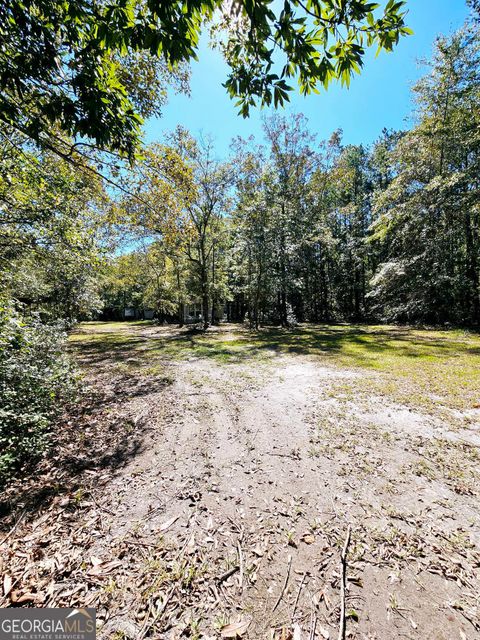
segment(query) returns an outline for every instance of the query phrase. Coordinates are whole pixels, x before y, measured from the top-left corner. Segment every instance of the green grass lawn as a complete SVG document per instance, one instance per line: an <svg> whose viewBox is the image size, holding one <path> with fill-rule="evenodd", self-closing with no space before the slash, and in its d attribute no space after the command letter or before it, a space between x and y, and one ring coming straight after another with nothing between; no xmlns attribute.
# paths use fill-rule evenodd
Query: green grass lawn
<svg viewBox="0 0 480 640"><path fill-rule="evenodd" d="M153 371L162 361L195 358L213 359L221 363L267 363L282 355L312 356L323 365L376 372L383 375L365 377L366 391L390 395L407 404L424 405L437 404L459 409L470 409L480 402L480 335L459 330L428 330L395 326L365 325L305 325L292 330L267 328L254 333L240 326L228 325L204 333L170 327L157 327L148 321L143 322L83 323L70 336L71 345L90 362L101 364L108 362L124 369ZM361 381L356 380L355 388L361 392Z"/></svg>

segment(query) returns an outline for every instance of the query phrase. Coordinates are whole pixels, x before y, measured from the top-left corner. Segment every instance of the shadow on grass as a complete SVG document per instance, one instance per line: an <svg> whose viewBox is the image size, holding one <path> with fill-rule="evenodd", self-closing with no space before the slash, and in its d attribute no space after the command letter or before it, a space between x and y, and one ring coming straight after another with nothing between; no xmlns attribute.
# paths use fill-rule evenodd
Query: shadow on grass
<svg viewBox="0 0 480 640"><path fill-rule="evenodd" d="M478 349L450 336L435 337L425 332L413 332L407 328L396 327L384 329L351 325L334 327L303 327L289 332L275 329L259 332L254 339L256 347L260 349L268 349L281 353L294 353L304 355L315 355L335 359L347 359L353 366L370 367L377 367L382 358L387 359L393 358L412 360L434 360L462 355L476 355Z"/></svg>
<svg viewBox="0 0 480 640"><path fill-rule="evenodd" d="M69 348L70 352L74 353L80 362L91 366L94 365L101 367L111 364L120 363L130 359L147 341L144 338L127 335L128 336L107 333L95 335L88 334L80 339L76 336L77 339L70 344ZM140 358L136 364L141 364Z"/></svg>
<svg viewBox="0 0 480 640"><path fill-rule="evenodd" d="M361 326L345 326L323 327L302 327L292 330L269 328L254 332L244 330L238 331L233 340L225 339L221 332L208 334L195 338L179 335L163 339L152 340L146 348L146 353L166 354L184 354L190 350L191 355L227 361L246 361L260 357L286 354L311 355L329 358L333 360L345 358L353 365L364 367L377 366L380 359L392 357L416 360L431 360L454 357L458 355L478 355L479 349L447 335L443 338L419 332L413 334L411 330L402 328L375 329Z"/></svg>
<svg viewBox="0 0 480 640"><path fill-rule="evenodd" d="M100 366L123 362L133 367L142 367L154 358L180 360L194 357L215 359L221 362L239 362L266 358L284 354L313 355L334 359L347 360L353 366L378 368L383 358L393 357L427 361L453 357L480 354L480 348L461 340L454 334L414 330L404 327L371 327L359 325L338 325L334 326L302 326L292 330L268 328L255 332L234 326L232 335L228 336L224 328L206 333L183 329L155 330L147 336L108 333L91 336L76 344L81 359L88 363Z"/></svg>

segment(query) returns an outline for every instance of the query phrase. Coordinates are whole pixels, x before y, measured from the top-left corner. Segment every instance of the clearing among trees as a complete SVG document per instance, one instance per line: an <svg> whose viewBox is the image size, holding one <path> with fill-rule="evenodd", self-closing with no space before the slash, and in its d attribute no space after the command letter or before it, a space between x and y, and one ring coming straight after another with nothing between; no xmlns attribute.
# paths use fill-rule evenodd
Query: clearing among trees
<svg viewBox="0 0 480 640"><path fill-rule="evenodd" d="M84 323L71 335L71 349L85 373L85 387L77 418L69 420L60 432L53 464L45 460L27 485L11 487L1 508L6 516L2 552L4 579L2 605L95 606L101 625L100 638L272 638L467 639L480 638L478 489L480 448L480 337L461 331L432 331L383 326L307 326L292 330L266 329L256 333L228 324L206 333L134 322L130 323ZM346 635L339 635L341 609L345 611ZM349 531L344 569L340 557Z"/></svg>
<svg viewBox="0 0 480 640"><path fill-rule="evenodd" d="M480 515L480 0L423 2L404 0L147 0L0 0L0 217L0 604L4 618L17 617L19 607L95 607L99 640L398 640L480 640ZM412 112L408 120L403 82L412 81ZM307 119L294 96L312 94ZM344 92L365 64L366 82ZM414 54L425 57L420 75L414 69ZM392 54L391 61L372 61L374 52ZM334 82L341 86L329 99L323 94ZM292 111L278 113L292 96ZM182 94L164 111L172 92ZM226 104L215 89L223 82Z"/></svg>

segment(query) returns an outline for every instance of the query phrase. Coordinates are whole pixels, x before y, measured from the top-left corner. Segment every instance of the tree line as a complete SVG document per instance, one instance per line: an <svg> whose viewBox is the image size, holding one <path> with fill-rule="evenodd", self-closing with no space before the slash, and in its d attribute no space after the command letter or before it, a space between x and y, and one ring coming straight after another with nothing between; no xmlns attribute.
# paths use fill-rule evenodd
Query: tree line
<svg viewBox="0 0 480 640"><path fill-rule="evenodd" d="M230 320L247 320L253 328L267 322L287 326L297 322L361 321L370 320L478 326L480 321L479 282L480 265L479 232L479 25L473 21L452 36L438 39L424 75L413 88L414 125L406 131L384 131L373 145L344 144L340 129L321 142L310 131L305 117L274 114L264 118L263 139L233 140L229 160L218 160L212 139L197 139L180 127L162 142L147 146L132 167L114 155L99 154L76 166L32 142L24 134L3 128L0 132L2 153L0 195L3 204L1 222L2 296L29 314L38 312L45 321L61 319L68 323L87 317L120 317L125 307L154 310L160 320L181 321L183 305L194 302L202 306L204 325L215 322L225 309ZM108 183L99 175L98 166L110 177Z"/></svg>
<svg viewBox="0 0 480 640"><path fill-rule="evenodd" d="M165 145L150 146L145 158L129 176L129 195L118 204L117 223L132 232L130 242L134 249L111 262L101 286L106 308L128 306L154 308L160 319L181 320L182 304L195 300L202 302L204 326L216 319L212 309L226 304L230 320L247 320L253 328L268 322L288 326L295 322L378 321L478 326L480 322L479 158L480 126L479 28L471 24L449 37L438 38L424 77L414 85L414 125L408 131L384 131L371 146L343 144L341 130L334 132L328 140L318 141L302 115L272 115L264 119L262 140L233 140L231 158L224 163L216 159L212 140L196 140L187 132L179 128Z"/></svg>

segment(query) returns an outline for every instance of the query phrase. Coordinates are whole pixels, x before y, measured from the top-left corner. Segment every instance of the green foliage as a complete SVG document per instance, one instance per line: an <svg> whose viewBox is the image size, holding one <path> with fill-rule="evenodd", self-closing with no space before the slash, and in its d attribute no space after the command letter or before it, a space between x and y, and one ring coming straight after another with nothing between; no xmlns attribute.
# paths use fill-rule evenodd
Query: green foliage
<svg viewBox="0 0 480 640"><path fill-rule="evenodd" d="M101 259L100 243L107 247L104 241L104 213L108 205L108 200L98 177L86 168L75 168L51 153L40 153L21 136L4 127L0 129L0 257L2 261L2 280L0 284L0 294L19 300L31 310L39 311L45 316L73 320L79 317L87 317L100 306L95 279Z"/></svg>
<svg viewBox="0 0 480 640"><path fill-rule="evenodd" d="M363 0L348 3L329 0L286 1L280 11L275 12L270 1L237 0L231 3L215 0L174 0L169 2L124 0L86 2L82 0L38 0L26 3L20 0L1 0L0 5L0 117L3 122L50 148L56 148L60 134L83 142L90 140L103 149L116 150L132 158L138 145L142 117L156 112L163 79L182 75L182 65L196 58L202 25L220 16L216 29L221 35L222 47L231 72L225 84L229 93L238 99L241 113L246 117L250 107L260 100L262 104L282 105L292 89L288 84L289 78L298 77L300 89L305 94L337 78L347 85L353 72L359 72L366 47L373 46L390 51L402 35L410 33L404 22L404 2L389 0L380 16L375 11L380 5ZM285 63L277 70L274 61L277 49L284 53Z"/></svg>
<svg viewBox="0 0 480 640"><path fill-rule="evenodd" d="M376 219L372 227L372 237L381 258L379 270L372 282L370 296L377 314L386 320L416 321L420 320L435 323L451 322L480 325L480 250L479 225L480 205L478 183L480 172L480 33L477 26L459 31L451 37L438 40L429 73L414 87L418 109L418 124L402 137L389 156L392 178L385 188L377 192L375 205Z"/></svg>
<svg viewBox="0 0 480 640"><path fill-rule="evenodd" d="M475 14L477 20L480 20L480 0L467 0L468 4L471 8L472 10Z"/></svg>
<svg viewBox="0 0 480 640"><path fill-rule="evenodd" d="M201 301L203 309L203 324L208 327L207 310L214 308L226 297L225 261L226 221L232 172L232 166L215 160L212 140L194 140L186 130L179 128L170 137L170 146L156 144L146 148L144 157L130 173L129 189L136 197L125 197L119 210L118 220L130 225L137 237L155 241L145 252L133 254L128 258L140 258L144 264L146 279L142 277L143 304L148 300L161 315L172 313L174 303L178 313L185 302Z"/></svg>
<svg viewBox="0 0 480 640"><path fill-rule="evenodd" d="M54 0L42 0L38 2L0 2L0 10L3 17L0 29L0 116L3 122L24 133L34 140L55 146L58 134L92 140L101 148L115 149L131 157L137 144L142 120L139 114L150 115L157 110L157 98L165 73L182 73L168 65L175 56L177 62L188 58L189 47L182 47L183 55L165 54L159 73L150 67L150 73L144 74L145 66L135 64L145 51L157 56L162 49L162 40L167 41L175 29L168 10L149 10L148 4L132 1L112 3Z"/></svg>
<svg viewBox="0 0 480 640"><path fill-rule="evenodd" d="M179 300L186 299L182 286L185 276L183 272L180 258L174 254L164 250L164 246L159 240L147 246L111 260L104 270L102 281L101 293L104 305L104 313L108 316L119 319L123 318L123 312L126 307L134 308L140 317L146 309L153 309L157 318L175 317L179 309Z"/></svg>
<svg viewBox="0 0 480 640"><path fill-rule="evenodd" d="M232 2L230 10L224 10L220 26L225 30L221 32L220 45L231 68L231 72L225 84L230 95L236 99L242 116L247 116L251 107L257 104L280 106L289 100L289 93L294 89L288 82L296 78L301 93L305 95L327 87L335 79L348 86L353 74L360 72L366 47L377 46L377 52L382 50L391 51L401 36L413 33L405 24L405 2L388 1L379 15L380 4L361 0L353 2L338 2L334 0L287 0L277 12L269 1L256 2ZM283 57L282 65L276 62Z"/></svg>
<svg viewBox="0 0 480 640"><path fill-rule="evenodd" d="M342 145L339 131L328 141L319 143L309 135L305 120L298 116L289 120L276 117L265 121L265 133L270 149L243 142L237 144L237 202L233 220L234 250L230 282L240 307L239 318L247 313L253 327L261 321L288 324L287 311L290 307L295 317L306 321L380 319L384 321L480 325L480 203L479 198L480 152L480 37L478 25L470 25L448 38L439 38L428 74L414 87L417 106L417 124L408 132L385 131L372 148Z"/></svg>
<svg viewBox="0 0 480 640"><path fill-rule="evenodd" d="M361 145L343 145L340 130L322 143L309 133L307 121L301 114L287 118L276 115L264 120L264 144L236 139L233 162L224 164L215 161L211 144L202 145L180 129L171 139L172 147L147 151L147 163L141 166L138 187L143 203L131 205L142 230L160 242L164 256L158 253L156 280L170 283L158 298L169 299L166 291L178 291L178 304L197 297L207 309L212 301L230 302L230 319L247 320L254 329L264 322L291 326L298 321L364 320L374 318L386 321L480 326L480 209L478 177L480 173L480 38L478 25L470 25L449 38L439 38L428 74L414 86L418 121L409 132L385 131L371 149ZM173 271L179 276L172 288ZM166 256L177 265L172 269Z"/></svg>
<svg viewBox="0 0 480 640"><path fill-rule="evenodd" d="M340 132L336 132L329 141L318 143L308 130L306 119L298 115L290 119L275 117L265 120L265 131L270 149L250 148L246 142L237 146L237 204L233 220L235 254L232 275L234 289L244 300L250 323L256 328L261 321L279 322L285 326L291 326L293 320L308 321L330 320L334 318L362 318L366 312L365 291L370 268L368 247L365 242L371 214L372 172L369 152L361 146L342 146Z"/></svg>
<svg viewBox="0 0 480 640"><path fill-rule="evenodd" d="M35 317L26 319L3 300L0 304L0 484L4 483L9 476L24 465L32 462L39 458L48 445L49 429L66 399L70 397L74 389L74 375L64 349L65 335L60 325L44 325Z"/></svg>

